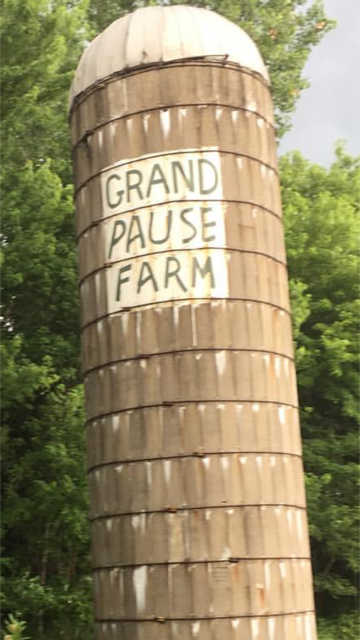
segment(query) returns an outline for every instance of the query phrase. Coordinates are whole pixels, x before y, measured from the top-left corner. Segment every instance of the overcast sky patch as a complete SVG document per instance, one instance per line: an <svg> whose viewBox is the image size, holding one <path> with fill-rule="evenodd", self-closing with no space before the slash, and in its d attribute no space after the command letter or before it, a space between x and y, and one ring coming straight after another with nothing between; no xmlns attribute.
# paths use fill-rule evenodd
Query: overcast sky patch
<svg viewBox="0 0 360 640"><path fill-rule="evenodd" d="M321 43L314 48L304 69L303 74L310 82L310 88L303 91L295 113L292 118L293 126L290 132L284 136L279 149L281 154L298 148L307 159L328 167L334 161L334 147L337 140L345 138L347 151L354 155L360 154L360 0L323 0L328 18L337 20L337 27L325 36Z"/></svg>

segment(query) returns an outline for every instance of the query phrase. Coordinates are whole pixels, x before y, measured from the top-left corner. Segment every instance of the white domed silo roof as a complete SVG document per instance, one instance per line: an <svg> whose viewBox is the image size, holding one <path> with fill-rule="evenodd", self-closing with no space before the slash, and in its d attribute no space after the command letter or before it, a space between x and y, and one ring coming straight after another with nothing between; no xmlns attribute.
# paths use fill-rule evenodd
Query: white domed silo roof
<svg viewBox="0 0 360 640"><path fill-rule="evenodd" d="M269 78L265 65L255 44L247 34L240 27L213 11L186 5L161 5L141 8L115 21L91 42L82 55L71 86L69 101L70 108L76 97L92 85L116 73L144 65L163 63L190 58L218 56L258 73L269 83Z"/></svg>

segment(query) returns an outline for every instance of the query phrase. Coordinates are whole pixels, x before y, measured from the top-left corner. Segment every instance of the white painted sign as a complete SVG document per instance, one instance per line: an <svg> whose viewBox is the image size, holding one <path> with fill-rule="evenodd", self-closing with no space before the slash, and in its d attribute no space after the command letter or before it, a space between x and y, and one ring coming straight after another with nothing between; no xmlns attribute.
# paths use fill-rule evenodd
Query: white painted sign
<svg viewBox="0 0 360 640"><path fill-rule="evenodd" d="M228 297L228 279L225 246L224 206L221 201L222 193L220 156L217 150L194 151L188 150L144 157L115 165L103 172L101 176L103 211L102 227L106 248L106 259L109 266L106 270L108 309L110 313L129 307L176 299Z"/></svg>
<svg viewBox="0 0 360 640"><path fill-rule="evenodd" d="M204 200L208 197L212 199L218 199L222 197L221 179L220 156L217 150L189 150L173 152L154 156L146 156L114 165L101 173L101 180L103 211L103 217L132 210L145 206L152 206L166 202L175 202L187 200L192 198Z"/></svg>

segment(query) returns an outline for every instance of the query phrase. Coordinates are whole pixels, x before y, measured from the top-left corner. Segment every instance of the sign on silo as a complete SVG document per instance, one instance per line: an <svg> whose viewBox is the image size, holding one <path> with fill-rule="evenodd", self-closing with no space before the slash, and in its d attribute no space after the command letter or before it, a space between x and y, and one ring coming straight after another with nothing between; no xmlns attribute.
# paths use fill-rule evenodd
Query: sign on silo
<svg viewBox="0 0 360 640"><path fill-rule="evenodd" d="M187 6L164 6L142 8L111 24L85 51L77 70L70 95L82 312L82 350L86 395L97 640L218 640L316 640L316 635L286 266L272 109L267 72L255 45L240 28L211 11Z"/></svg>

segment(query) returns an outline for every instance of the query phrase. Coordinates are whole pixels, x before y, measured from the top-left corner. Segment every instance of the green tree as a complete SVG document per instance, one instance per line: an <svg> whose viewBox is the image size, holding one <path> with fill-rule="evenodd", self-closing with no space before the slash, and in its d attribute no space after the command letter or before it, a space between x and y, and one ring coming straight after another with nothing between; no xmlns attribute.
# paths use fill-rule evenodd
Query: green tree
<svg viewBox="0 0 360 640"><path fill-rule="evenodd" d="M320 625L329 634L333 617L334 637L357 638L353 616L357 606L359 519L358 497L359 475L358 419L359 399L358 375L359 353L358 331L359 311L359 210L360 160L349 157L339 144L336 161L328 171L316 165L312 165L296 153L281 159L281 171L288 261L291 284L295 327L297 372L300 402L305 464L307 475L308 502L317 607L318 615L328 620L326 626ZM347 633L339 635L341 624L349 626Z"/></svg>
<svg viewBox="0 0 360 640"><path fill-rule="evenodd" d="M74 220L66 97L72 73L78 59L86 33L86 6L84 2L29 0L3 0L1 18L2 40L2 157L1 177L2 199L2 458L3 496L2 527L3 561L2 614L15 613L18 620L26 620L28 633L37 638L85 638L91 606L88 549L87 497L83 435L84 413L79 371L78 309L74 243Z"/></svg>

